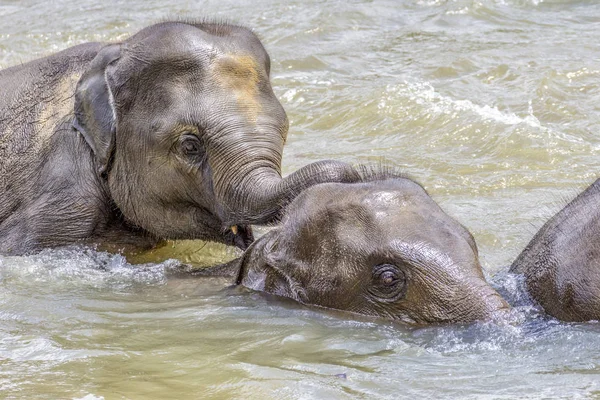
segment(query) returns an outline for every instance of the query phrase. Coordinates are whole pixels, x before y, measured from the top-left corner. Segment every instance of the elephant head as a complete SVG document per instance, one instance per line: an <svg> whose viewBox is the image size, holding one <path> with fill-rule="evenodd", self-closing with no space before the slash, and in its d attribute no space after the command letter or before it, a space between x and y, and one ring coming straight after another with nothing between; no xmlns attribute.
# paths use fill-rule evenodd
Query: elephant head
<svg viewBox="0 0 600 400"><path fill-rule="evenodd" d="M246 247L253 239L249 224L267 223L277 218L281 208L305 188L320 182L356 180L356 172L346 163L327 161L310 164L282 180L280 169L283 148L288 130L288 121L284 110L274 94L269 81L270 59L258 38L245 27L214 23L166 22L148 27L121 43L107 45L100 50L80 79L76 89L74 126L83 136L93 151L98 173L105 182L116 207L128 222L158 238L171 239L205 239Z"/></svg>
<svg viewBox="0 0 600 400"><path fill-rule="evenodd" d="M441 210L420 185L407 178L388 173L365 173L361 182L352 184L328 183L314 186L306 190L291 203L281 225L267 233L252 244L242 257L226 265L199 273L203 275L236 273L237 283L252 289L294 299L301 303L410 323L465 322L489 318L508 309L508 305L483 277L475 242L468 230Z"/></svg>

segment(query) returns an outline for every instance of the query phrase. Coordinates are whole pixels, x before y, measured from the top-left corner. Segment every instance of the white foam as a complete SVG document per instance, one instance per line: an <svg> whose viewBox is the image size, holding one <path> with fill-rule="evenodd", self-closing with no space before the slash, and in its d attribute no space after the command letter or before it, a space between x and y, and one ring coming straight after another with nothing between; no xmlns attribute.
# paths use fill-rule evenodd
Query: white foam
<svg viewBox="0 0 600 400"><path fill-rule="evenodd" d="M412 82L404 81L403 84L390 86L387 87L386 91L395 95L407 98L411 101L428 108L432 112L440 115L445 114L452 114L458 112L470 112L475 114L485 120L489 120L507 125L513 125L524 124L536 128L548 129L543 127L538 119L533 113L531 102L530 100L529 105L528 116L521 117L513 113L502 112L498 108L487 105L480 106L469 100L456 100L438 93L432 85L428 82ZM385 100L378 105L380 109L386 105Z"/></svg>
<svg viewBox="0 0 600 400"><path fill-rule="evenodd" d="M88 248L75 247L59 249L48 249L34 255L22 256L0 257L0 280L13 279L18 281L22 284L45 282L58 286L67 285L102 287L126 287L136 284L162 285L167 282L166 274L169 269L180 264L177 260L168 260L158 264L148 264L130 265L123 255L95 251Z"/></svg>
<svg viewBox="0 0 600 400"><path fill-rule="evenodd" d="M54 342L46 338L40 337L33 337L29 338L17 336L5 336L0 341L0 358L17 362L36 361L54 362L61 363L84 358L108 355L113 354L107 351L88 349L83 350L75 349L66 349L61 347Z"/></svg>

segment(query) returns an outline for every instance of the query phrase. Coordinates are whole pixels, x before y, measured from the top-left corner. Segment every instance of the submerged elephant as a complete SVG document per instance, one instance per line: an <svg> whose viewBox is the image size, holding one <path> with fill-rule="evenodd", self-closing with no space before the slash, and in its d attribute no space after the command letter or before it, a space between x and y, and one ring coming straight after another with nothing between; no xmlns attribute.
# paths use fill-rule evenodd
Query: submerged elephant
<svg viewBox="0 0 600 400"><path fill-rule="evenodd" d="M253 239L249 224L269 223L278 217L282 207L304 189L316 183L355 181L357 173L346 163L327 161L310 164L282 180L280 172L282 150L288 130L288 120L270 85L270 59L258 38L248 29L234 25L189 22L164 22L145 28L120 44L89 43L73 47L48 57L0 71L0 253L19 254L78 241L148 247L163 239L206 239L245 248Z"/></svg>
<svg viewBox="0 0 600 400"><path fill-rule="evenodd" d="M443 212L420 185L407 178L388 173L363 173L362 182L350 184L330 183L313 186L298 196L290 206L280 225L255 241L240 258L226 264L198 271L197 276L231 276L237 283L252 289L290 298L301 303L411 323L464 322L490 318L507 310L509 306L484 279L478 257L475 241L467 229Z"/></svg>
<svg viewBox="0 0 600 400"><path fill-rule="evenodd" d="M529 293L543 308L550 315L565 321L577 321L600 320L600 179L589 187L548 221L541 228L511 266L511 272L524 274L525 282Z"/></svg>

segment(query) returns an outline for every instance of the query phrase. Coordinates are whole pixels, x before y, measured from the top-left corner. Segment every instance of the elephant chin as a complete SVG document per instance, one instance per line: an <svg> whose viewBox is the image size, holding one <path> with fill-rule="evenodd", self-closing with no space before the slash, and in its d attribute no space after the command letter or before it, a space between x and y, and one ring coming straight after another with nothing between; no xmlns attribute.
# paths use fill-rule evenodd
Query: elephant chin
<svg viewBox="0 0 600 400"><path fill-rule="evenodd" d="M226 244L235 246L242 250L246 250L254 241L253 231L250 225L238 225L230 229L228 229L224 236L224 241Z"/></svg>

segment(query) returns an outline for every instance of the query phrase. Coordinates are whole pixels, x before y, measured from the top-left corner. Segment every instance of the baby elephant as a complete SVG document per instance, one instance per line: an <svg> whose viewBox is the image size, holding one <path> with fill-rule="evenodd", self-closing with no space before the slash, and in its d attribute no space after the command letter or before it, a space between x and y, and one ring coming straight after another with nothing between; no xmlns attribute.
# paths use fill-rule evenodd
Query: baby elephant
<svg viewBox="0 0 600 400"><path fill-rule="evenodd" d="M240 258L228 264L201 271L199 275L235 275L237 283L252 289L290 298L301 303L342 310L364 315L412 323L465 322L489 318L509 308L507 304L483 277L474 240L468 230L444 212L429 196L421 186L407 178L388 173L362 173L362 182L352 184L332 183L320 184L306 190L291 203L281 225L259 238Z"/></svg>
<svg viewBox="0 0 600 400"><path fill-rule="evenodd" d="M524 274L527 287L530 294L544 309L549 314L563 321L600 320L600 249L599 245L600 223L600 180L597 180L543 226L511 266L511 272Z"/></svg>
<svg viewBox="0 0 600 400"><path fill-rule="evenodd" d="M288 130L288 119L270 84L270 58L256 35L246 28L228 24L187 21L169 21L147 27L119 43L85 43L46 57L0 71L0 254L23 254L78 242L136 248L151 247L163 239L199 239L219 242L245 249L253 240L250 224L266 224L279 219L281 208L306 188L317 183L354 181L356 174L349 164L333 161L321 161L306 166L286 177L281 178L281 157Z"/></svg>

